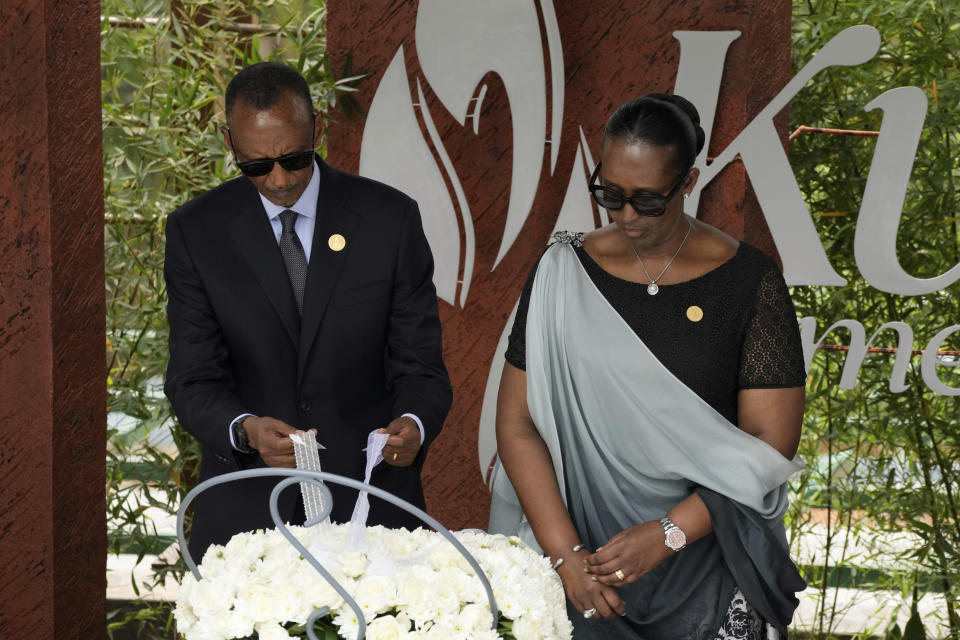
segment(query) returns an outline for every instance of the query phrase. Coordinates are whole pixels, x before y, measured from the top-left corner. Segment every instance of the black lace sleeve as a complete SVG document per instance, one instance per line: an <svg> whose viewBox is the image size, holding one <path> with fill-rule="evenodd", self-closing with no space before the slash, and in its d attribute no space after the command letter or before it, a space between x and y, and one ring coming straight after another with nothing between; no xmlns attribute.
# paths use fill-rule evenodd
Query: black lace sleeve
<svg viewBox="0 0 960 640"><path fill-rule="evenodd" d="M519 369L526 371L525 350L525 336L527 312L533 283L539 263L539 258L531 269L521 294L513 326L510 333L505 357L508 362Z"/></svg>
<svg viewBox="0 0 960 640"><path fill-rule="evenodd" d="M775 265L770 264L760 279L755 296L752 315L749 319L742 347L739 374L739 385L740 389L753 388L784 388L804 385L806 380L802 346L796 313L783 277Z"/></svg>

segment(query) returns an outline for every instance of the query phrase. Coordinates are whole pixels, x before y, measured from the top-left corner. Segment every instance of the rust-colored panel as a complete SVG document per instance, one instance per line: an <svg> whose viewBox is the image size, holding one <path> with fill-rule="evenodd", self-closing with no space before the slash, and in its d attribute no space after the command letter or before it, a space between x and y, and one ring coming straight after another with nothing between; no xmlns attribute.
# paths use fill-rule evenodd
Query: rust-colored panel
<svg viewBox="0 0 960 640"><path fill-rule="evenodd" d="M0 487L0 564L5 568L0 583L0 637L95 638L105 637L106 542L105 505L105 327L99 49L99 3L78 0L12 1L0 5L0 152L5 160L0 166Z"/></svg>
<svg viewBox="0 0 960 640"><path fill-rule="evenodd" d="M785 0L635 2L600 0L593 2L558 1L554 3L562 41L565 84L563 127L556 169L551 176L548 148L534 205L515 243L494 268L505 224L512 167L511 110L502 82L490 73L483 81L488 85L476 136L470 123L461 128L423 81L427 104L469 203L476 236L476 256L469 295L464 308L441 302L446 361L454 388L454 403L444 430L432 447L424 474L430 512L451 528L485 527L489 500L477 457L478 425L490 364L503 356L494 349L528 273L553 229L575 160L581 127L595 159L606 118L626 99L655 91L672 91L681 49L671 33L677 30L740 30L743 34L729 47L709 156L723 149L790 79L790 3ZM415 96L415 77L424 78L416 53L414 30L418 3L393 0L328 3L328 51L335 70L340 74L349 55L353 73L368 72L354 96L366 113L383 74L398 48L404 45L407 73ZM742 238L773 254L774 246L742 165L735 161L703 191L700 217L738 238ZM363 122L338 113L329 133L329 162L354 173L358 169Z"/></svg>

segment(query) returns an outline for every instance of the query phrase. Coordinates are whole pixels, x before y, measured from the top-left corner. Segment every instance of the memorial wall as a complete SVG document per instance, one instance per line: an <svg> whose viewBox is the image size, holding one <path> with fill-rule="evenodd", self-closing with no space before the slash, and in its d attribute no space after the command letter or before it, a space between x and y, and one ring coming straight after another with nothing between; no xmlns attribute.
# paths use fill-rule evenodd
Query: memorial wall
<svg viewBox="0 0 960 640"><path fill-rule="evenodd" d="M428 507L450 527L484 526L488 497L486 483L495 453L494 416L497 387L516 302L527 274L555 230L587 231L607 223L606 213L590 199L586 184L597 160L605 120L625 100L652 92L678 93L690 99L699 109L708 142L697 164L702 173L686 211L779 259L788 284L845 287L848 282L836 272L818 235L788 159L786 124L790 100L827 68L860 65L877 55L882 36L870 26L855 26L840 33L790 75L791 6L790 2L628 3L606 0L589 3L425 0L417 3L374 0L329 6L328 49L334 69L362 77L353 96L360 112L337 112L328 133L330 164L394 185L418 200L435 261L447 364L456 394L443 434L432 447L425 471ZM923 90L907 86L884 92L862 108L882 111L883 118L856 228L855 255L859 272L875 289L901 295L917 295L942 290L960 278L960 265L934 278L914 278L899 265L896 243L905 194L928 104ZM895 330L900 346L890 378L890 392L903 391L914 333L900 318L878 318L871 337L859 320L807 317L800 319L807 366L833 330L844 327L853 334L840 388L852 388L866 353L882 330ZM944 396L960 393L938 378L943 344L959 327L946 325L920 350L923 384Z"/></svg>
<svg viewBox="0 0 960 640"><path fill-rule="evenodd" d="M336 113L329 130L328 159L331 164L394 185L417 199L436 264L435 276L444 328L445 359L456 395L443 432L431 448L424 474L429 510L451 528L485 526L489 499L486 483L495 452L494 419L496 392L514 308L526 277L555 229L587 231L607 223L606 212L590 199L586 184L594 167L606 118L625 100L652 92L675 92L690 98L701 112L710 157L723 152L757 116L785 140L786 109L768 107L790 78L790 2L646 3L643 8L607 0L588 3L446 1L396 2L381 0L329 5L328 50L333 68L341 75L366 74L353 94L363 115ZM701 210L706 221L777 256L777 248L741 161L733 160L700 182L701 194L689 201L688 214Z"/></svg>

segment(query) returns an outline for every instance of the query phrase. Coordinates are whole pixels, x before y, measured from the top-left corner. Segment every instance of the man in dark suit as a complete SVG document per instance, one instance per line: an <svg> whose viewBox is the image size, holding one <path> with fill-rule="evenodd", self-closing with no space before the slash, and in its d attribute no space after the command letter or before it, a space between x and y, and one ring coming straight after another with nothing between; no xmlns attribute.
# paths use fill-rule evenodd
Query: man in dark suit
<svg viewBox="0 0 960 640"><path fill-rule="evenodd" d="M308 88L300 74L282 64L260 63L240 71L227 88L225 141L245 177L230 180L184 205L168 217L165 272L170 330L170 355L165 390L181 423L202 444L201 480L240 469L295 466L291 433L315 428L323 470L362 480L368 432L378 428L390 434L382 463L374 471L371 483L424 508L420 474L429 443L437 436L451 403L451 388L443 362L432 258L415 201L393 188L331 168L313 152L322 131L321 119L314 114ZM268 509L269 494L277 479L251 479L220 485L201 494L196 501L189 549L198 561L210 543L225 543L236 532L272 527ZM387 503L372 498L369 524L417 527L418 519ZM348 521L357 492L328 483L334 498L333 520ZM281 495L280 515L291 523L303 520L299 491L291 487Z"/></svg>

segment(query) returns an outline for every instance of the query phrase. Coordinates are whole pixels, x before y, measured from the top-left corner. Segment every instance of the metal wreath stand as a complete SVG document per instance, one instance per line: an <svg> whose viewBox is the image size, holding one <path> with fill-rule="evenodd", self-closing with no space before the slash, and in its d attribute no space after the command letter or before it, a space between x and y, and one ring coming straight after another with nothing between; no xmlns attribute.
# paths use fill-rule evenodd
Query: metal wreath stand
<svg viewBox="0 0 960 640"><path fill-rule="evenodd" d="M422 510L382 489L366 483L332 473L291 469L268 468L238 471L225 474L204 481L191 490L184 499L178 511L177 526L177 536L182 556L193 575L199 581L202 577L188 549L184 533L184 519L187 508L198 495L211 487L233 481L259 477L281 476L285 478L272 489L269 505L271 516L277 529L339 594L355 613L358 621L358 640L365 640L366 622L360 606L293 534L280 518L277 504L280 493L289 486L302 482L307 482L317 487L324 493L323 510L316 518L306 522L304 526L313 526L326 519L332 509L332 494L322 481L326 481L367 492L395 505L416 516L443 536L461 553L474 570L486 593L492 616L492 630L498 627L499 613L490 583L479 563L448 529ZM313 628L316 621L329 613L329 607L322 607L313 611L307 619L306 629L309 640L320 640Z"/></svg>

